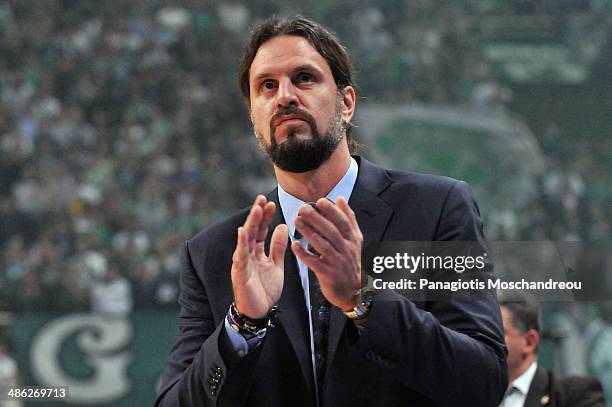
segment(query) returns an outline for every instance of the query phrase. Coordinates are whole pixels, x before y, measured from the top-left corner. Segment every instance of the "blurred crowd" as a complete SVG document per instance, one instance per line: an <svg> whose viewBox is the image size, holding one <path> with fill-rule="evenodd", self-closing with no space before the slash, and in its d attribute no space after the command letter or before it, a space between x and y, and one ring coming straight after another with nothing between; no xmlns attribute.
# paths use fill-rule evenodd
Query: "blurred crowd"
<svg viewBox="0 0 612 407"><path fill-rule="evenodd" d="M484 57L479 42L478 18L491 12L506 15L525 13L530 3L540 4L543 13L562 6L565 12L585 13L602 2L511 2L496 9L488 2L379 1L375 6L360 2L308 2L298 7L297 3L231 0L217 3L209 0L166 1L123 0L110 2L70 0L0 1L0 310L89 310L122 315L137 307L176 306L181 243L199 230L249 202L255 194L274 186L270 167L258 149L234 76L248 28L267 16L305 13L333 28L352 53L358 73L359 92L365 102L443 104L465 104L486 109L504 108L512 99L512 90L498 78ZM548 171L541 176L541 198L516 212L497 213L495 237L610 240L610 160L592 163L593 147L560 135L554 123L537 136L550 160ZM571 158L556 153L562 139L563 149L577 152ZM609 139L603 150L612 151Z"/></svg>

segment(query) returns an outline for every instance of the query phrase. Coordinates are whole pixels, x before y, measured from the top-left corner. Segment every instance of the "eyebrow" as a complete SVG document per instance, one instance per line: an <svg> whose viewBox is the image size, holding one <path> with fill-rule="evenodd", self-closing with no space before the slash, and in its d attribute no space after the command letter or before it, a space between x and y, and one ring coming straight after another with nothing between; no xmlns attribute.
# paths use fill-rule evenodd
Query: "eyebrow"
<svg viewBox="0 0 612 407"><path fill-rule="evenodd" d="M303 71L313 71L320 74L321 70L319 68L312 64L307 63L298 66L293 69L291 73L292 75L298 72ZM263 72L258 74L253 78L253 82L256 82L262 79L274 76L272 73L265 71Z"/></svg>

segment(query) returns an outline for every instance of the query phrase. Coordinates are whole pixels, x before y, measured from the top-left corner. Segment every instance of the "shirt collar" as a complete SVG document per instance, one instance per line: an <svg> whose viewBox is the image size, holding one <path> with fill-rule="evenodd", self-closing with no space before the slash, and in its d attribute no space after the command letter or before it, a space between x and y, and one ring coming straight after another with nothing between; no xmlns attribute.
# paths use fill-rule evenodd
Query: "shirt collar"
<svg viewBox="0 0 612 407"><path fill-rule="evenodd" d="M305 202L288 193L278 184L278 192L279 202L284 218L287 223L289 234L292 240L295 232L295 227L294 223L299 207ZM339 196L343 196L348 201L354 188L358 173L358 167L357 163L353 157L351 157L349 167L346 173L327 195L327 198L335 202Z"/></svg>
<svg viewBox="0 0 612 407"><path fill-rule="evenodd" d="M534 361L527 370L513 381L510 385L516 387L523 395L527 394L532 381L535 375L537 368L537 361Z"/></svg>

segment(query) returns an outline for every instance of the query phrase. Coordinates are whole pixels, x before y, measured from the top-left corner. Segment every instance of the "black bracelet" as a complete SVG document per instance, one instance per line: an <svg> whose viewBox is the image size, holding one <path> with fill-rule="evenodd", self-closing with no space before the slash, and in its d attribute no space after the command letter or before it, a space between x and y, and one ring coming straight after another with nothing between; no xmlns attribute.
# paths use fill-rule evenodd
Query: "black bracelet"
<svg viewBox="0 0 612 407"><path fill-rule="evenodd" d="M236 322L240 325L249 325L259 329L266 327L269 319L267 315L262 318L257 319L251 318L245 315L240 313L234 301L230 307L230 311L232 316Z"/></svg>
<svg viewBox="0 0 612 407"><path fill-rule="evenodd" d="M273 306L264 318L256 319L250 318L240 313L234 301L230 306L228 317L228 321L232 327L239 333L249 339L255 336L262 337L267 327L274 327L276 320L276 314L278 310L277 306Z"/></svg>

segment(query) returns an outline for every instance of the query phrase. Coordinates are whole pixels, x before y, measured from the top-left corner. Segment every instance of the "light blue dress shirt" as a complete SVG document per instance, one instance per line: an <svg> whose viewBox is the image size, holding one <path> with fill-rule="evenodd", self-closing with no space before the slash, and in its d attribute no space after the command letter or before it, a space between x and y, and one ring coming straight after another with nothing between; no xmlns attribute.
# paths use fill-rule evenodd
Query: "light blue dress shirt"
<svg viewBox="0 0 612 407"><path fill-rule="evenodd" d="M499 407L523 407L530 387L536 372L538 364L535 360L526 371L512 382L510 384L502 402Z"/></svg>
<svg viewBox="0 0 612 407"><path fill-rule="evenodd" d="M300 206L305 202L291 195L285 191L278 184L278 194L281 210L288 227L289 235L292 242L295 240L295 220ZM356 161L351 156L349 168L346 173L328 194L327 198L335 202L341 196L348 200L352 193L358 174L358 166ZM242 357L261 342L262 338L256 337L247 340L230 326L226 317L225 322L225 328L231 342L238 355ZM306 305L308 310L310 310L310 303L308 277L308 268L297 258L297 262ZM307 312L309 317L310 341L313 370L315 372L314 345L312 334L312 326L311 313ZM307 244L306 240L302 237L301 242L305 245Z"/></svg>

